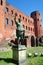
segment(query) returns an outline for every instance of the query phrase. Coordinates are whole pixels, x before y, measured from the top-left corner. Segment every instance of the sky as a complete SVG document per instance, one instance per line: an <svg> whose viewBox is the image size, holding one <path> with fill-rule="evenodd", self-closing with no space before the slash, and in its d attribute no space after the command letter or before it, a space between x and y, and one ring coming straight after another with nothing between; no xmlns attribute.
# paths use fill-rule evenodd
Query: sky
<svg viewBox="0 0 43 65"><path fill-rule="evenodd" d="M41 14L42 18L42 27L43 25L43 0L6 0L7 4L8 3L19 10L20 11L24 13L29 16L30 16L31 12L39 10Z"/></svg>

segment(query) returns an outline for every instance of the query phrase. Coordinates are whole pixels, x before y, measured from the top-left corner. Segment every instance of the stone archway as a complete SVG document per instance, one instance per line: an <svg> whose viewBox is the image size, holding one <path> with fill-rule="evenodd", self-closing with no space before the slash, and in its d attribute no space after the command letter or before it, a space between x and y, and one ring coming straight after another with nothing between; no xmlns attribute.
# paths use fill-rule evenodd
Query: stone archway
<svg viewBox="0 0 43 65"><path fill-rule="evenodd" d="M43 47L43 37L42 35L39 39L39 45L41 46L42 45Z"/></svg>
<svg viewBox="0 0 43 65"><path fill-rule="evenodd" d="M34 36L31 36L31 45L33 48L36 44L35 41L36 43L35 39L36 40Z"/></svg>
<svg viewBox="0 0 43 65"><path fill-rule="evenodd" d="M42 35L39 39L39 42L42 43L43 43L43 37Z"/></svg>

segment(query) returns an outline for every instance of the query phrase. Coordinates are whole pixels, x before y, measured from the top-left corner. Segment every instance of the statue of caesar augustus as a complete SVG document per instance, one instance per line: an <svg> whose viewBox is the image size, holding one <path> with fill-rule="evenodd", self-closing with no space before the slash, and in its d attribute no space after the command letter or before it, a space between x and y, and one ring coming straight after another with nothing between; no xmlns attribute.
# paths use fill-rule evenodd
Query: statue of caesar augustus
<svg viewBox="0 0 43 65"><path fill-rule="evenodd" d="M17 14L15 14L14 20L17 28L16 31L16 35L18 39L24 39L25 33L25 32L22 22L21 24L21 19L19 17L17 22L16 19Z"/></svg>

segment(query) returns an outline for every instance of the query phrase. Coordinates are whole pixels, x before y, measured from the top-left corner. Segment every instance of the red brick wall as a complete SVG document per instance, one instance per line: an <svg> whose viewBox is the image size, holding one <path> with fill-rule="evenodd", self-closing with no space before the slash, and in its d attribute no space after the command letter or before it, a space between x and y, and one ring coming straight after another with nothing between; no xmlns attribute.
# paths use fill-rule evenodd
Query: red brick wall
<svg viewBox="0 0 43 65"><path fill-rule="evenodd" d="M5 13L4 14L5 6L5 0L2 0L2 6L0 2L0 32L1 36L0 36L0 40L1 42L1 37L3 38L4 36L4 25L5 15L4 17Z"/></svg>

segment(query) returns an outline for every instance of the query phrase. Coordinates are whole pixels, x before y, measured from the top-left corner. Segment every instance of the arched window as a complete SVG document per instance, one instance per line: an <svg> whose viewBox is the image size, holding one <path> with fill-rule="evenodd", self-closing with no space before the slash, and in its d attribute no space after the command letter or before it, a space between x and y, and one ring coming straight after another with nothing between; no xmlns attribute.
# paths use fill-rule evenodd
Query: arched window
<svg viewBox="0 0 43 65"><path fill-rule="evenodd" d="M17 16L18 15L16 11L15 16Z"/></svg>
<svg viewBox="0 0 43 65"><path fill-rule="evenodd" d="M27 31L27 27L26 25L26 29Z"/></svg>
<svg viewBox="0 0 43 65"><path fill-rule="evenodd" d="M6 7L5 10L5 12L8 12L8 7Z"/></svg>
<svg viewBox="0 0 43 65"><path fill-rule="evenodd" d="M27 18L25 20L27 23Z"/></svg>
<svg viewBox="0 0 43 65"><path fill-rule="evenodd" d="M13 10L11 10L11 14L13 14Z"/></svg>
<svg viewBox="0 0 43 65"><path fill-rule="evenodd" d="M8 24L8 18L5 19L5 24Z"/></svg>
<svg viewBox="0 0 43 65"><path fill-rule="evenodd" d="M30 27L28 27L28 30L30 30Z"/></svg>
<svg viewBox="0 0 43 65"><path fill-rule="evenodd" d="M24 21L24 16L23 19Z"/></svg>
<svg viewBox="0 0 43 65"><path fill-rule="evenodd" d="M11 20L10 25L13 26L13 20Z"/></svg>
<svg viewBox="0 0 43 65"><path fill-rule="evenodd" d="M36 20L39 21L39 19Z"/></svg>
<svg viewBox="0 0 43 65"><path fill-rule="evenodd" d="M18 16L21 18L21 15Z"/></svg>
<svg viewBox="0 0 43 65"><path fill-rule="evenodd" d="M0 4L3 5L3 1L1 0L0 0Z"/></svg>

